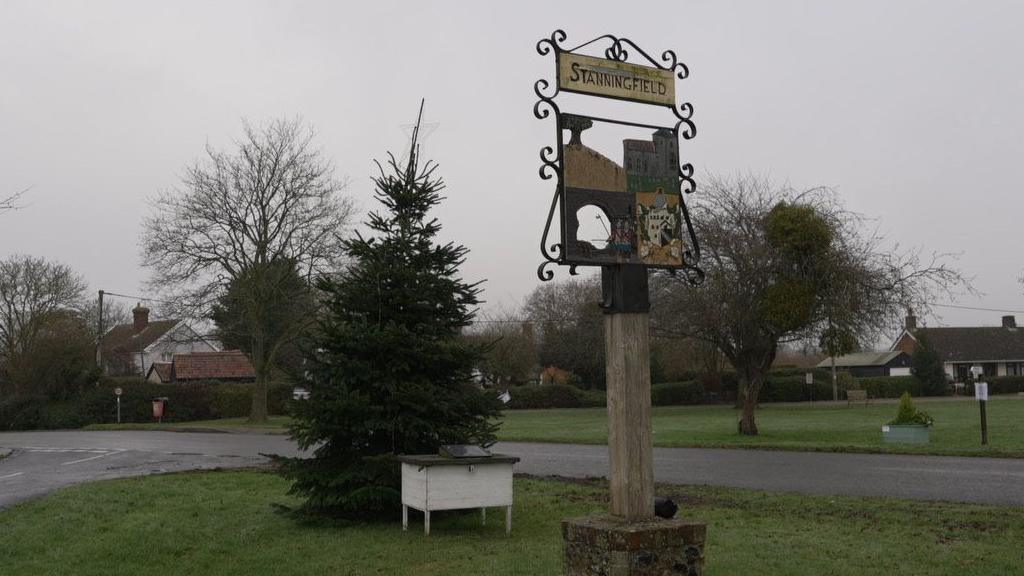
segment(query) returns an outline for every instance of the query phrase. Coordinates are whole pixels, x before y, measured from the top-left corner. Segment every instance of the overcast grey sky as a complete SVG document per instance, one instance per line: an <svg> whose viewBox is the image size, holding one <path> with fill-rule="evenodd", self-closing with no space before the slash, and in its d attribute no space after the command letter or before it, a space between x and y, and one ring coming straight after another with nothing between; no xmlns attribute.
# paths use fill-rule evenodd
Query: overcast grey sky
<svg viewBox="0 0 1024 576"><path fill-rule="evenodd" d="M137 294L146 273L139 261L138 238L150 195L176 184L183 166L203 153L204 145L225 146L241 132L241 121L299 115L316 128L319 145L351 183L348 191L364 209L372 208L372 159L403 147L421 95L427 99L427 121L441 123L425 144L448 183L448 200L438 211L447 236L470 247L466 278L484 279L488 305L517 302L537 284L538 241L553 186L537 177L539 147L553 143L553 123L532 118L534 80L553 77L553 61L534 52L536 41L563 27L572 43L608 33L631 37L653 54L671 48L690 66L691 77L677 85L678 97L694 103L698 137L681 146L681 157L705 173L755 172L798 187L836 187L849 208L877 219L878 227L894 242L930 251L962 253L958 263L983 295L958 301L962 305L1024 310L1020 232L1024 211L1017 170L1024 155L1024 2L782 2L677 1L660 3L622 2L58 2L3 0L0 11L0 197L30 186L26 209L0 217L0 257L25 252L69 263L96 289ZM1000 313L942 309L931 325L998 325Z"/></svg>

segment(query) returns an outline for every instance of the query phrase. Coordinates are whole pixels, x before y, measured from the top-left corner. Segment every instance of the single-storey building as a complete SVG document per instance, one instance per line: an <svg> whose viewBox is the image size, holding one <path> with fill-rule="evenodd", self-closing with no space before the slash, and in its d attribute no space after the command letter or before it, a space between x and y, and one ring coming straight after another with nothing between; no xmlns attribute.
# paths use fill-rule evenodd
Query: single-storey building
<svg viewBox="0 0 1024 576"><path fill-rule="evenodd" d="M198 334L182 320L170 319L150 321L149 309L139 304L133 310L133 323L114 326L102 335L100 353L103 369L106 374L114 376L125 376L148 375L154 362L170 362L174 354L197 352L215 352L220 350L219 344Z"/></svg>
<svg viewBox="0 0 1024 576"><path fill-rule="evenodd" d="M906 318L905 328L890 349L912 355L922 335L942 360L946 374L953 382L965 382L970 380L970 369L974 364L982 367L984 376L1015 376L1024 375L1024 331L1017 327L1014 316L1003 316L1001 326L985 327L917 327L915 317L911 315Z"/></svg>
<svg viewBox="0 0 1024 576"><path fill-rule="evenodd" d="M911 374L911 355L899 350L895 351L873 352L860 352L836 357L835 362L836 369L848 372L855 377L906 376ZM830 369L832 365L832 360L829 356L817 364L816 368Z"/></svg>
<svg viewBox="0 0 1024 576"><path fill-rule="evenodd" d="M173 355L171 362L154 362L145 378L150 382L168 384L172 383L177 384L207 380L213 380L235 382L254 382L256 377L255 370L246 355L241 350L230 350L211 352L196 352Z"/></svg>

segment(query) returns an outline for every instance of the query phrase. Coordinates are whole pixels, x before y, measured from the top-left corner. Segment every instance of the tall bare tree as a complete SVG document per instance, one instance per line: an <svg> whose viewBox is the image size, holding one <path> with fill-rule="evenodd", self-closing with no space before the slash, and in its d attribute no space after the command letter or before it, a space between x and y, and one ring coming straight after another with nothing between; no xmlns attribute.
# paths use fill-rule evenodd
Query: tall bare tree
<svg viewBox="0 0 1024 576"><path fill-rule="evenodd" d="M265 273L281 262L288 262L308 284L318 274L334 270L340 265L342 236L353 211L351 199L340 195L346 185L335 177L333 165L313 143L313 131L297 120L276 120L257 126L245 122L243 135L230 152L207 147L206 156L186 168L180 187L160 194L152 203L152 215L146 220L142 241L143 264L151 269L150 285L176 299L190 315L209 317L213 306L228 293L229 287L244 285L249 309L268 310L281 301L280 284L291 276ZM258 422L267 418L267 383L282 338L295 332L283 329L270 333L257 321L246 323L246 318L261 319L262 314L248 314L232 327L233 334L246 333L248 348L257 375L250 418Z"/></svg>
<svg viewBox="0 0 1024 576"><path fill-rule="evenodd" d="M501 386L520 385L536 377L540 373L533 323L523 318L521 310L517 307L504 307L486 315L466 333L465 337L485 350L477 369L485 383L491 386Z"/></svg>
<svg viewBox="0 0 1024 576"><path fill-rule="evenodd" d="M601 288L598 275L541 284L527 296L523 314L531 321L539 340L538 359L543 367L554 366L571 372L579 378L583 386L590 388L605 388L605 358L603 313L599 305L601 298Z"/></svg>
<svg viewBox="0 0 1024 576"><path fill-rule="evenodd" d="M76 313L82 305L86 284L82 277L66 265L27 255L15 255L0 261L0 362L9 378L19 360L30 353L54 316L71 311ZM23 382L16 385L28 385Z"/></svg>
<svg viewBox="0 0 1024 576"><path fill-rule="evenodd" d="M28 191L23 189L22 191L0 199L0 213L20 209L21 205L19 202L20 198Z"/></svg>
<svg viewBox="0 0 1024 576"><path fill-rule="evenodd" d="M832 190L819 188L801 192L773 185L768 179L750 176L732 179L710 179L695 203L693 218L701 244L706 281L697 287L662 275L653 280L652 323L657 334L699 338L716 346L738 373L742 411L739 427L741 434L757 435L755 412L759 392L781 342L838 338L869 344L885 331L894 328L907 309L926 310L937 297L970 288L967 280L940 255L924 258L920 251L902 251L887 244L861 216L845 210Z"/></svg>

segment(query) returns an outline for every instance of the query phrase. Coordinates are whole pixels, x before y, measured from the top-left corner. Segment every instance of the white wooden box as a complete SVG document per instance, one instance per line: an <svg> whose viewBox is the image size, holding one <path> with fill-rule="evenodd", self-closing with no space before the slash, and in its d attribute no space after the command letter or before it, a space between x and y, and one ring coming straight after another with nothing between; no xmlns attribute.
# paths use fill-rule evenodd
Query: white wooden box
<svg viewBox="0 0 1024 576"><path fill-rule="evenodd" d="M402 464L403 530L408 528L408 507L424 512L424 532L429 535L430 511L435 510L481 508L484 522L487 507L506 507L506 531L511 531L511 512L513 501L513 465L519 458L495 454L489 457L452 458L435 455L398 456Z"/></svg>

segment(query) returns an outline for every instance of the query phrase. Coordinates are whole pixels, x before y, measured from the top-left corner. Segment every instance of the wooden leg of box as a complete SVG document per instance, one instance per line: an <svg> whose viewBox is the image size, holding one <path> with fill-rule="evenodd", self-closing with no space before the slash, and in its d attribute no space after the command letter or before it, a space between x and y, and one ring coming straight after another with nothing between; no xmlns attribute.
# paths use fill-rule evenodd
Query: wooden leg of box
<svg viewBox="0 0 1024 576"><path fill-rule="evenodd" d="M424 511L424 531L425 535L429 535L430 531L430 513L429 509Z"/></svg>
<svg viewBox="0 0 1024 576"><path fill-rule="evenodd" d="M486 525L486 508L481 508L482 525Z"/></svg>
<svg viewBox="0 0 1024 576"><path fill-rule="evenodd" d="M402 509L402 519L403 531L408 531L408 506L403 504Z"/></svg>
<svg viewBox="0 0 1024 576"><path fill-rule="evenodd" d="M512 521L512 507L511 505L506 508L506 533L509 534L511 533Z"/></svg>

